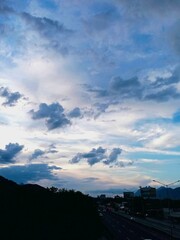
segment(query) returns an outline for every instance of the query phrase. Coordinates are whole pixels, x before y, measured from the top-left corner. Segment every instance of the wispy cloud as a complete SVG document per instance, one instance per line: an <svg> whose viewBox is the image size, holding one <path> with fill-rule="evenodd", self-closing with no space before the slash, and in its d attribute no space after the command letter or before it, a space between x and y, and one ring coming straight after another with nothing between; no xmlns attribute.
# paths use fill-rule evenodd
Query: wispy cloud
<svg viewBox="0 0 180 240"><path fill-rule="evenodd" d="M45 153L45 151L43 151L40 149L35 149L33 153L32 154L29 159L31 160L36 159L39 157L44 155Z"/></svg>

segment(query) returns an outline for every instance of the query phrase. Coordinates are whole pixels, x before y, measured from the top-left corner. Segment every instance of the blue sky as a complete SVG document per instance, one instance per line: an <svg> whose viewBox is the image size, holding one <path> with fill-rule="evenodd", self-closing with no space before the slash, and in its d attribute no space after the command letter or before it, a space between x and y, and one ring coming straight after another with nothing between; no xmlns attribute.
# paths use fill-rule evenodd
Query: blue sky
<svg viewBox="0 0 180 240"><path fill-rule="evenodd" d="M15 0L1 0L0 5L0 132L0 174L18 182L27 182L36 183L46 186L54 186L79 190L87 193L117 190L122 189L131 189L149 185L159 187L151 179L167 183L180 179L179 171L180 163L180 25L179 13L180 9L180 0L147 1L139 0L94 0L90 1L78 0Z"/></svg>

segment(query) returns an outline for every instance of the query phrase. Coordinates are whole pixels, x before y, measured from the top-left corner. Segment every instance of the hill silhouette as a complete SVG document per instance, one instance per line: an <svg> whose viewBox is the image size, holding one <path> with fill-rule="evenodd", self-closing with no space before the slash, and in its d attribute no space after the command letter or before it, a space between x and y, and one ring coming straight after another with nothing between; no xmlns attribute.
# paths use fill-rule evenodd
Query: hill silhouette
<svg viewBox="0 0 180 240"><path fill-rule="evenodd" d="M17 239L19 240L23 239L30 240L55 240L53 239L62 240L75 239L79 240L84 239L94 240L98 239L101 233L101 225L100 221L93 198L73 190L58 189L54 187L50 188L44 188L38 185L31 184L19 185L12 181L6 179L0 176L0 239L5 240Z"/></svg>

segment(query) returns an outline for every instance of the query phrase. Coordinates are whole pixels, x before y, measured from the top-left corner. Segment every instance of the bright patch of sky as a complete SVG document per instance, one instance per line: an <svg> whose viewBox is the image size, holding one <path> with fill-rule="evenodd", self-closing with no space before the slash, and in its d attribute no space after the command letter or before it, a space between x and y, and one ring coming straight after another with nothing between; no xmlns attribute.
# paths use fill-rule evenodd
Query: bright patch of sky
<svg viewBox="0 0 180 240"><path fill-rule="evenodd" d="M53 185L66 188L72 188L86 192L105 191L109 189L119 189L151 185L153 178L165 183L179 180L180 134L180 44L179 40L180 26L180 0L148 0L131 0L94 0L90 1L76 0L37 0L16 1L8 0L0 0L0 135L0 174L20 182L34 182L47 186Z"/></svg>

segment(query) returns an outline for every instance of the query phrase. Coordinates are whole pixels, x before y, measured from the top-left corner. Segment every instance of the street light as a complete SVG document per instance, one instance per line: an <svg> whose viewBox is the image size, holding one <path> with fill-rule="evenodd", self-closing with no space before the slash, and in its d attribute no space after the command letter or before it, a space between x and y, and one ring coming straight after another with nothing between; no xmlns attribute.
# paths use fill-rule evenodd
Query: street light
<svg viewBox="0 0 180 240"><path fill-rule="evenodd" d="M160 184L166 187L167 193L168 206L169 212L169 218L170 216L170 198L168 192L168 187L179 182L180 182L180 180L177 180L177 181L166 184L156 180L152 180L152 181ZM170 239L172 239L172 226L170 226Z"/></svg>
<svg viewBox="0 0 180 240"><path fill-rule="evenodd" d="M166 187L167 193L167 199L169 199L168 188L169 186L174 184L180 182L180 180L177 180L177 181L166 184L156 180L152 180L152 181L160 184ZM170 208L169 210L169 215L170 213ZM169 201L168 200L168 202L169 202ZM168 205L169 205L169 204L168 203Z"/></svg>
<svg viewBox="0 0 180 240"><path fill-rule="evenodd" d="M178 180L174 182L167 184L161 182L156 180L151 180L154 182L156 182L166 187L170 187L169 186L174 184L180 182L180 180Z"/></svg>

